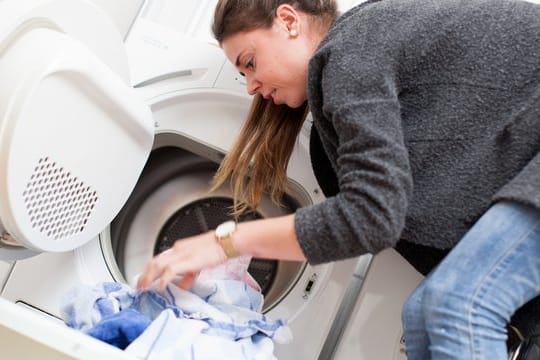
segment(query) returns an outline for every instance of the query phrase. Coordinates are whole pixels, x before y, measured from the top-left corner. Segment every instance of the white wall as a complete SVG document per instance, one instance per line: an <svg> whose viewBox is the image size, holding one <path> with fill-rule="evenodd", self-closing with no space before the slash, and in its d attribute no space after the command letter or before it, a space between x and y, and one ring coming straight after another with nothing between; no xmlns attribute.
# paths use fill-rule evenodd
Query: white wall
<svg viewBox="0 0 540 360"><path fill-rule="evenodd" d="M95 3L109 14L118 27L123 37L125 37L134 19L144 2L144 0L91 0ZM345 11L354 6L367 0L337 0L340 11ZM540 4L540 0L524 0L531 2ZM179 2L183 2L186 0L174 0ZM169 15L174 17L174 13Z"/></svg>
<svg viewBox="0 0 540 360"><path fill-rule="evenodd" d="M338 8L341 12L344 12L356 5L360 3L367 1L365 0L337 0Z"/></svg>
<svg viewBox="0 0 540 360"><path fill-rule="evenodd" d="M91 0L97 5L110 15L112 19L118 27L118 28L124 39L127 34L136 15L144 2L144 0ZM177 0L182 1L184 0Z"/></svg>

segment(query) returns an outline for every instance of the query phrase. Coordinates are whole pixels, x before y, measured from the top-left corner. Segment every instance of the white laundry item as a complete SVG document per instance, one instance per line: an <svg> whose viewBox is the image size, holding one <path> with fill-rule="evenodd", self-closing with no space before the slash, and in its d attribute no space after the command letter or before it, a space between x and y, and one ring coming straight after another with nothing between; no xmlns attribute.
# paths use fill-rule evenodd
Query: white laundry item
<svg viewBox="0 0 540 360"><path fill-rule="evenodd" d="M133 342L127 347L126 352L138 358L162 360L195 359L215 360L232 359L271 360L276 359L273 354L274 344L270 338L261 334L239 339L234 341L230 338L207 334L208 326L204 321L182 318L177 318L172 310L168 309L162 312L160 316Z"/></svg>

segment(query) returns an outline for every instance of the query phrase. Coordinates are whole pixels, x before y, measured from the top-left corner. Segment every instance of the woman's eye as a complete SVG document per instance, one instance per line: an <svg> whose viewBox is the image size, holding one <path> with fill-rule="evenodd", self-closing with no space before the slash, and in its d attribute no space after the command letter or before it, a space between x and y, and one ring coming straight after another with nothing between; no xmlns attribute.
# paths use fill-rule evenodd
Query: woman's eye
<svg viewBox="0 0 540 360"><path fill-rule="evenodd" d="M246 70L252 70L254 69L254 65L253 58L252 58L246 62L243 66ZM244 77L246 76L245 72L239 71L240 75Z"/></svg>

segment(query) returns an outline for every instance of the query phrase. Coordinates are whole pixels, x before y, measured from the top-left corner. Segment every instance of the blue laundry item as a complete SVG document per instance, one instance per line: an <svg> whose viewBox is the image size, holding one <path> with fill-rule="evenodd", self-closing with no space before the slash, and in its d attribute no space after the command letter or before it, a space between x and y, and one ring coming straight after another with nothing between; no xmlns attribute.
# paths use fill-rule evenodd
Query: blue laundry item
<svg viewBox="0 0 540 360"><path fill-rule="evenodd" d="M183 311L174 304L174 302L170 302L159 293L155 291L151 290L152 291L144 291L136 292L132 303L130 307L149 317L152 321L159 316L163 310L167 309L171 309L176 316L183 316Z"/></svg>
<svg viewBox="0 0 540 360"><path fill-rule="evenodd" d="M105 317L87 332L88 335L108 343L121 349L124 349L131 343L149 326L151 322L150 318L133 309L129 308Z"/></svg>

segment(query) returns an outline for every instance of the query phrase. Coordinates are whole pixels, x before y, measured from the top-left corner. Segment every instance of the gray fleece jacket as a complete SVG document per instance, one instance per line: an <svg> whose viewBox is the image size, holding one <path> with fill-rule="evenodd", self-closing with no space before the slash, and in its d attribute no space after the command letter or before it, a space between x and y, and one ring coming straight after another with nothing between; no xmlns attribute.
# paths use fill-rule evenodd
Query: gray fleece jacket
<svg viewBox="0 0 540 360"><path fill-rule="evenodd" d="M399 239L443 249L453 247L493 201L512 200L540 208L540 5L515 0L381 0L364 3L343 14L335 23L310 61L308 85L308 99L314 127L320 138L323 157L312 155L312 162L320 183L329 182L323 176L335 176L337 193L321 203L298 209L295 218L295 228L298 240L309 262L314 264L346 258L395 246ZM322 169L327 162L331 171Z"/></svg>

